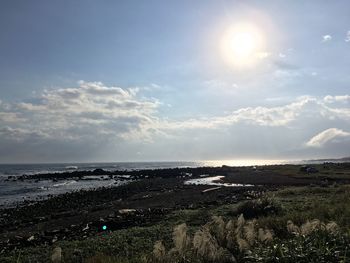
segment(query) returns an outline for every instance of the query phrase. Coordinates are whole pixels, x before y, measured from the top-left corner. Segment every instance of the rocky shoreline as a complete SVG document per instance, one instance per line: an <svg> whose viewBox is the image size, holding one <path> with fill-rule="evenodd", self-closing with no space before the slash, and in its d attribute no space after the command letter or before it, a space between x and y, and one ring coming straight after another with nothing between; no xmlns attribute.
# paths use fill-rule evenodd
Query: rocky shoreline
<svg viewBox="0 0 350 263"><path fill-rule="evenodd" d="M93 171L31 175L26 175L16 178L16 180L57 180L93 176L120 176L131 183L115 187L101 188L90 190L82 190L54 196L44 200L26 203L13 208L9 208L0 210L0 241L1 253L24 247L55 243L59 240L78 240L110 231L137 226L151 225L165 218L170 213L175 210L207 208L225 204L230 204L258 197L265 192L288 186L322 185L325 181L325 175L315 176L309 178L305 175L301 174L291 176L278 173L275 166L271 167L266 166L258 168L251 167L241 168L223 166L219 167L182 168L132 171L115 171L111 172L98 169ZM253 184L253 187L213 187L206 185L185 185L185 181L191 178L200 178L204 176L219 176L223 176L222 182L248 184ZM345 179L328 177L327 184L334 183L348 183Z"/></svg>

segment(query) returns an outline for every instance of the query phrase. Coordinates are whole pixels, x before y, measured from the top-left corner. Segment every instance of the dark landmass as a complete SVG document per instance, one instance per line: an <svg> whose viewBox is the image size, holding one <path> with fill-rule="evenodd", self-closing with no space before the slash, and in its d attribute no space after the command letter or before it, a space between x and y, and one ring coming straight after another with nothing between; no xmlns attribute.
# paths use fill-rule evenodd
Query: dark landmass
<svg viewBox="0 0 350 263"><path fill-rule="evenodd" d="M237 183L256 184L261 182L263 184L286 185L296 185L309 183L315 178L305 177L306 181L301 180L300 176L306 173L300 173L300 165L290 165L274 165L242 167L231 167L225 165L221 167L172 168L162 169L125 170L120 170L108 171L101 169L96 169L92 171L78 171L55 173L45 173L16 176L8 176L7 180L13 181L34 180L53 180L55 181L68 179L87 180L91 179L88 177L102 176L100 177L107 176L111 179L126 180L133 180L159 178L197 178L203 175L214 176L219 175L228 176L233 180L237 179ZM326 169L333 169L340 166L342 168L350 168L350 163L342 162L344 163L326 163L320 166ZM320 179L324 174L323 179L327 179L326 173L321 173L318 179ZM285 172L289 171L292 167L291 173L286 179ZM263 176L261 181L257 175Z"/></svg>
<svg viewBox="0 0 350 263"><path fill-rule="evenodd" d="M322 164L313 166L316 172L310 173L304 171L300 165L276 165L252 167L231 167L225 166L217 167L181 168L131 171L106 171L99 169L92 171L78 171L63 173L25 175L15 178L11 177L7 180L60 180L70 178L75 178L83 180L83 177L108 175L112 178L118 178L131 181L131 183L117 187L103 188L91 190L83 190L51 197L46 200L38 201L28 201L14 208L0 209L0 255L16 249L46 245L50 245L61 240L81 240L97 235L103 231L102 226L105 225L109 231L128 228L135 226L148 226L160 221L173 211L188 209L211 208L227 204L234 204L244 200L257 198L266 192L281 189L287 186L321 186L325 187L336 184L348 184L350 180L350 162L340 164ZM189 179L198 178L203 175L212 176L223 175L222 183L252 184L252 187L232 187L200 185L184 185L184 181Z"/></svg>
<svg viewBox="0 0 350 263"><path fill-rule="evenodd" d="M337 162L341 163L350 162L350 157L344 157L340 158L332 158L316 159L305 160L302 162L307 163L313 163L317 162L315 163L330 162Z"/></svg>
<svg viewBox="0 0 350 263"><path fill-rule="evenodd" d="M158 169L131 170L122 170L108 171L101 169L96 169L92 171L77 171L57 173L44 173L38 174L24 175L17 177L13 176L9 176L7 180L49 180L47 179L55 180L72 179L70 178L79 179L85 179L91 176L110 176L110 178L116 178L122 180L136 179L153 178L170 178L188 176L187 172L194 176L194 177L205 174L214 175L219 173L222 171L222 167L200 167L196 168L180 168Z"/></svg>

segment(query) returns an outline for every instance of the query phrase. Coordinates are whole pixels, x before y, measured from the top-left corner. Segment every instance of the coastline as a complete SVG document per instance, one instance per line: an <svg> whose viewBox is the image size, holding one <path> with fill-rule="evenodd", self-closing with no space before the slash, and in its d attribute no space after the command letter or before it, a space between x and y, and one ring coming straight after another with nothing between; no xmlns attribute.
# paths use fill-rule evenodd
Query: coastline
<svg viewBox="0 0 350 263"><path fill-rule="evenodd" d="M39 245L51 245L60 240L81 240L102 232L101 223L108 224L111 231L137 226L147 226L155 224L174 211L190 209L203 209L236 203L246 200L257 198L265 193L292 186L303 187L327 187L334 184L346 184L350 182L350 163L332 165L328 167L318 165L319 173L310 174L300 171L300 165L280 165L249 167L231 167L227 166L217 167L180 168L129 171L106 171L100 170L92 171L32 175L15 178L17 180L37 180L48 179L57 181L82 175L89 177L98 175L115 176L129 176L123 179L130 183L115 187L105 187L88 190L81 190L49 197L43 200L26 202L14 208L1 209L0 228L0 244L4 248L2 253L25 247L31 247ZM186 184L185 182L191 179L198 179L212 176L221 176L216 180L222 183L249 184L249 186L225 187L225 186L213 188L212 186L203 184ZM346 171L345 176L341 176L340 171Z"/></svg>

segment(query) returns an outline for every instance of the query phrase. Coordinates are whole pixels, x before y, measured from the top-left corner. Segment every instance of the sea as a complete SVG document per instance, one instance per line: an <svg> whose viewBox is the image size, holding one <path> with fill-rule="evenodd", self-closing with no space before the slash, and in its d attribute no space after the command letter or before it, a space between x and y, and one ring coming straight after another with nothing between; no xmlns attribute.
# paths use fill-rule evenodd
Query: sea
<svg viewBox="0 0 350 263"><path fill-rule="evenodd" d="M91 171L95 169L102 169L107 171L122 170L163 169L161 168L192 167L215 166L229 165L230 166L248 166L259 165L280 164L289 163L284 160L220 160L218 161L202 161L180 162L126 162L104 163L81 163L41 164L0 164L0 208L10 207L23 204L27 201L33 201L47 198L48 196L61 194L84 189L89 189L101 187L116 187L129 182L115 179L95 177L95 180L80 180L68 179L55 182L51 180L41 180L36 182L33 180L16 181L6 180L9 176L17 176L33 174L78 171Z"/></svg>

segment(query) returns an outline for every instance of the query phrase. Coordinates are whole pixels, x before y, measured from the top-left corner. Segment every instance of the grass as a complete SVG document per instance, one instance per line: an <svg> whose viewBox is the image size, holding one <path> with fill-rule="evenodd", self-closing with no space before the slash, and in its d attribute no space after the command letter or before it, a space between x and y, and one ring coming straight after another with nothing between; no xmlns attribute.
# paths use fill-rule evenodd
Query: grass
<svg viewBox="0 0 350 263"><path fill-rule="evenodd" d="M310 177L312 178L325 177L343 179L350 179L350 163L344 163L340 164L314 164L309 166L315 167L319 172L317 173L310 173L310 174L300 171L300 165L271 165L264 169L270 170L268 171L276 172L283 175L299 177Z"/></svg>
<svg viewBox="0 0 350 263"><path fill-rule="evenodd" d="M311 221L307 221L299 227L289 220L286 227L289 234L287 238L274 237L272 229L261 228L257 219L246 221L241 213L237 220L230 220L225 222L221 216L213 216L212 220L197 230L193 236L187 233L187 228L186 224L182 224L175 227L173 231L173 248L167 251L161 240L157 241L154 246L153 255L146 257L146 262L236 262L236 259L240 262L345 262L347 257L347 252L350 247L350 236L341 232L338 225L334 222L324 223L317 219Z"/></svg>
<svg viewBox="0 0 350 263"><path fill-rule="evenodd" d="M292 187L265 194L265 199L224 205L209 209L205 208L192 210L188 209L175 211L167 216L159 224L143 227L134 227L109 233L79 241L60 241L54 245L62 248L63 262L142 262L153 253L155 242L161 240L165 250L169 251L174 248L173 235L173 228L177 225L186 223L186 236L182 233L182 240L186 240L187 235L193 238L199 230L204 240L211 240L209 233L213 236L212 232L204 232L203 227L215 215L221 217L225 224L231 219L236 220L238 215L245 212L252 214L260 228L271 230L274 234L273 244L258 243L247 253L239 254L239 247L236 248L234 255L239 262L350 262L350 255L346 244L350 243L348 235L350 228L350 186L344 185L343 186L323 188L319 187ZM50 262L53 246L39 246L14 250L6 255L0 255L0 262ZM339 235L330 235L320 232L305 236L294 236L289 233L286 226L289 219L299 226L316 218L325 223L336 221L341 231ZM196 262L197 259L185 257L186 262ZM211 245L199 243L197 248ZM162 246L158 245L158 251L162 254ZM221 246L222 242L218 237L217 245ZM214 248L219 249L214 242ZM225 254L226 250L219 252ZM181 247L178 242L177 248ZM216 225L220 225L218 220ZM281 261L276 261L277 257Z"/></svg>
<svg viewBox="0 0 350 263"><path fill-rule="evenodd" d="M316 263L343 262L341 263L350 262L348 252L350 248L349 246L350 240L349 235L340 234L336 235L332 235L324 231L318 231L306 236L302 236L286 239L275 239L274 243L269 246L256 246L245 258L244 262L274 262L293 263L297 262L304 263Z"/></svg>
<svg viewBox="0 0 350 263"><path fill-rule="evenodd" d="M59 241L55 246L62 247L64 262L82 262L87 259L96 260L98 255L102 255L113 258L118 258L118 262L140 262L140 260L145 251L152 251L154 242L161 238L171 240L171 232L172 228L168 226L159 224L149 227L137 227L121 230L80 241ZM19 254L21 250L20 260L17 262L50 262L51 252L54 247L46 246L39 247L23 249L18 251L14 251L6 257L0 258L0 262L16 262Z"/></svg>

